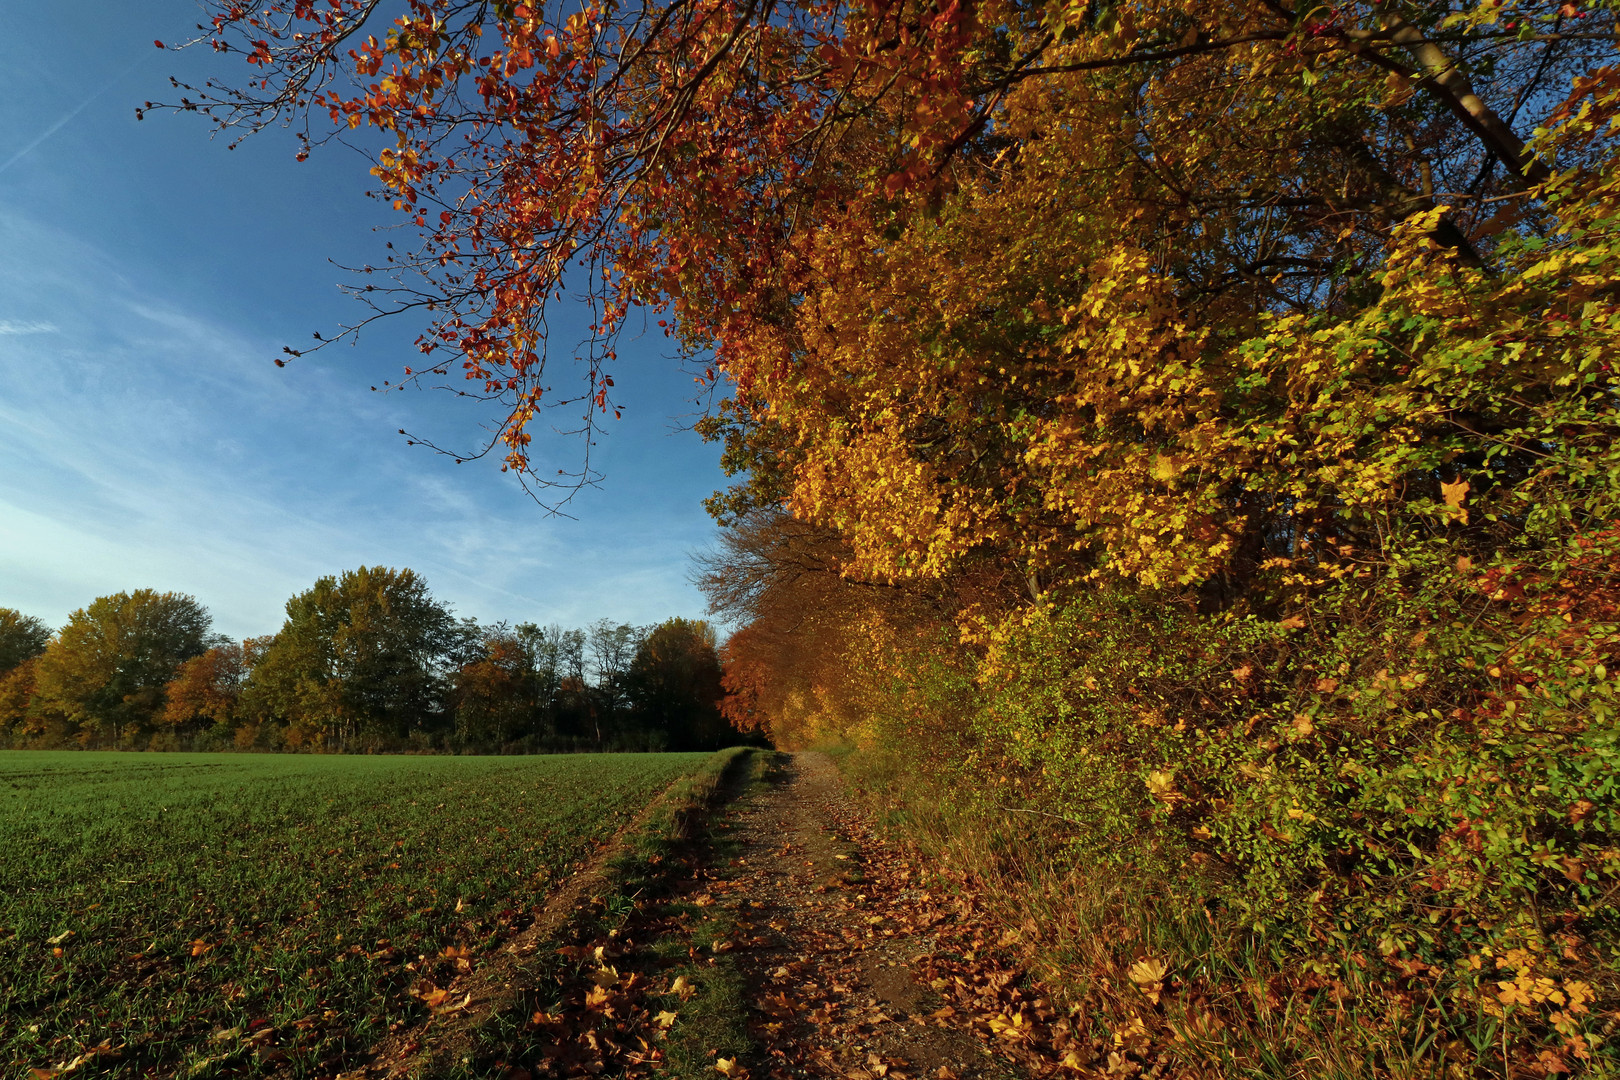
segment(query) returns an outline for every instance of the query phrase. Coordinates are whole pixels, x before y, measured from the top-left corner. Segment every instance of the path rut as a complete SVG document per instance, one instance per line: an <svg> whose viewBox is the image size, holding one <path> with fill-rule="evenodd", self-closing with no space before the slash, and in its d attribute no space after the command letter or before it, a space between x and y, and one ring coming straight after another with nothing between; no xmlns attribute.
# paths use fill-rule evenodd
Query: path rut
<svg viewBox="0 0 1620 1080"><path fill-rule="evenodd" d="M767 784L736 807L724 824L738 853L701 887L732 911L750 945L735 956L753 992L755 1034L766 1048L771 1074L786 1077L829 1076L891 1080L930 1076L940 1080L1014 1080L1025 1075L1014 1063L993 1052L982 1033L919 977L919 961L936 948L937 900L903 870L901 880L866 818L850 797L834 763L823 753L799 752Z"/></svg>

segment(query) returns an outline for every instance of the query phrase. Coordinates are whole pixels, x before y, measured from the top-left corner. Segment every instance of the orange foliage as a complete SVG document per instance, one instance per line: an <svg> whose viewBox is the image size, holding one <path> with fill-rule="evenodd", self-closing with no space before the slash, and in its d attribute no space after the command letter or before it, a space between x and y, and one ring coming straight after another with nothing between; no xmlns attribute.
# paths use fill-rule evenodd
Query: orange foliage
<svg viewBox="0 0 1620 1080"><path fill-rule="evenodd" d="M230 726L234 722L237 702L249 669L248 655L242 643L229 642L214 647L182 663L165 688L165 703L159 718L161 723L173 727L196 725L206 721L221 726Z"/></svg>
<svg viewBox="0 0 1620 1080"><path fill-rule="evenodd" d="M9 731L24 735L39 734L38 724L30 715L29 707L34 694L36 658L31 657L0 676L0 732Z"/></svg>

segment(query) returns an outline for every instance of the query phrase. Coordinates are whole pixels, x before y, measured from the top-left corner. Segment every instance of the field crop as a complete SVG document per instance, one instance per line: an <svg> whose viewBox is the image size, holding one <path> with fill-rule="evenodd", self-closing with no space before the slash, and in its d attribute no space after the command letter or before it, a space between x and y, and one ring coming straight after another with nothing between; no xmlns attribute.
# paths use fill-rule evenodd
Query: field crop
<svg viewBox="0 0 1620 1080"><path fill-rule="evenodd" d="M0 753L0 1058L7 1076L230 1076L319 1074L426 1010L421 995L528 922L555 883L677 778L696 769L706 754L479 758Z"/></svg>

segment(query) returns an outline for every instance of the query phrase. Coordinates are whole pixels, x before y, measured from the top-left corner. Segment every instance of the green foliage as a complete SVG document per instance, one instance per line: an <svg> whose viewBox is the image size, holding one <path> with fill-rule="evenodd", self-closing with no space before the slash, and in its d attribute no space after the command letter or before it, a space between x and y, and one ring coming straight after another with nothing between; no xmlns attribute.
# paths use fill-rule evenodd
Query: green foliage
<svg viewBox="0 0 1620 1080"><path fill-rule="evenodd" d="M7 674L20 665L44 652L52 636L50 628L41 620L10 608L0 608L0 676Z"/></svg>
<svg viewBox="0 0 1620 1080"><path fill-rule="evenodd" d="M343 743L366 735L399 738L429 722L440 708L438 674L455 639L456 626L447 608L431 598L424 581L411 570L364 566L336 577L326 577L287 602L285 623L249 678L243 697L243 710L287 722L292 744L323 739Z"/></svg>
<svg viewBox="0 0 1620 1080"><path fill-rule="evenodd" d="M976 749L942 771L983 806L1041 815L1065 841L1064 861L1151 885L1169 910L1215 912L1226 932L1241 930L1288 963L1326 972L1351 955L1365 958L1358 979L1417 985L1444 1003L1454 1030L1499 1026L1511 1053L1613 1054L1601 1031L1601 1007L1620 996L1620 750L1616 747L1614 665L1620 640L1620 593L1612 577L1620 537L1607 533L1489 568L1473 567L1439 539L1410 543L1397 564L1337 582L1285 620L1233 610L1205 614L1170 595L1103 590L1039 608L999 626L977 671L978 696L963 713L972 724ZM916 685L949 682L951 673L923 666Z"/></svg>
<svg viewBox="0 0 1620 1080"><path fill-rule="evenodd" d="M205 651L210 621L207 611L191 596L143 589L102 597L70 615L68 623L37 660L30 712L34 717L56 722L83 741L109 740L114 743L150 724L164 704L164 688L181 663Z"/></svg>
<svg viewBox="0 0 1620 1080"><path fill-rule="evenodd" d="M424 1006L408 992L457 968L444 949L467 950L473 962L527 922L556 882L671 783L706 763L700 754L502 758L365 758L154 756L0 753L0 966L0 1055L9 1076L70 1061L106 1038L116 1050L83 1068L83 1076L266 1075L283 1068L304 1076L378 1041L392 1022L424 1019Z"/></svg>

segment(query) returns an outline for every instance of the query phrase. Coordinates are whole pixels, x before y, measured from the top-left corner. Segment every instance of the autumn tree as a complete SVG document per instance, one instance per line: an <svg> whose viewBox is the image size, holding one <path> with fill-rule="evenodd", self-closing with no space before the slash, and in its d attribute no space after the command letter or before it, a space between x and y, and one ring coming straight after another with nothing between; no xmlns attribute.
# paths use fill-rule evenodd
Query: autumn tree
<svg viewBox="0 0 1620 1080"><path fill-rule="evenodd" d="M708 598L711 613L739 627L723 645L723 716L740 731L764 730L780 746L800 747L818 742L870 738L879 719L902 720L913 736L943 755L959 748L960 711L941 713L941 702L900 701L891 690L910 681L909 669L921 657L953 652L956 614L965 609L1005 605L1022 584L998 575L958 573L927 588L900 588L866 581L847 572L853 556L850 546L834 531L798 520L779 509L759 509L734 517L713 548L697 557L693 581Z"/></svg>
<svg viewBox="0 0 1620 1080"><path fill-rule="evenodd" d="M30 710L35 690L34 670L35 662L30 659L0 676L0 736L18 740L25 740L39 733L39 723Z"/></svg>
<svg viewBox="0 0 1620 1080"><path fill-rule="evenodd" d="M245 642L224 641L209 647L205 652L182 663L165 689L165 702L160 721L175 730L198 730L206 726L232 728L236 724L239 700L254 663L269 645L269 639L250 639Z"/></svg>
<svg viewBox="0 0 1620 1080"><path fill-rule="evenodd" d="M841 274L835 253L857 260L924 210L979 193L1034 199L1031 223L1079 204L1093 248L1051 254L1090 280L1150 278L1216 320L1359 303L1393 224L1433 209L1424 233L1472 266L1490 258L1493 236L1511 220L1545 233L1547 163L1524 140L1556 107L1571 77L1611 58L1614 40L1567 3L1406 6L1366 2L1317 11L1258 0L1200 7L1154 0L1048 9L906 1L862 8L821 0L774 3L587 4L572 12L538 6L348 0L324 7L285 0L250 9L217 0L200 42L247 61L247 72L191 91L174 107L205 110L236 132L290 121L308 148L363 126L377 134L375 175L385 196L424 237L356 286L375 313L428 313L423 373L461 372L507 409L500 435L508 468L529 469L529 421L548 400L591 414L611 409L613 336L638 303L672 311L683 344L712 348L715 365L735 379L740 402L773 400L775 379L826 353L814 334L839 334L804 301ZM547 391L545 304L570 284L585 288L598 315L576 393ZM881 437L934 448L971 462L968 491L923 499L975 526L999 527L978 487L1016 455L895 430ZM1064 298L1028 294L1035 307L993 305L1025 327L1047 325ZM1008 407L1059 389L1008 380ZM1044 198L1043 174L1056 167L1061 186ZM876 441L849 454L857 464L882 447ZM1542 34L1506 27L1514 19L1548 29ZM985 252L1016 252L1000 237Z"/></svg>
<svg viewBox="0 0 1620 1080"><path fill-rule="evenodd" d="M51 638L51 631L43 621L10 608L0 608L0 733L28 734L29 726L29 706L34 694L34 670L37 657L44 652Z"/></svg>
<svg viewBox="0 0 1620 1080"><path fill-rule="evenodd" d="M210 618L206 609L190 596L145 589L101 597L70 615L67 624L36 661L34 696L29 710L38 717L57 717L84 739L119 742L149 728L163 712L165 688L181 664L207 650Z"/></svg>
<svg viewBox="0 0 1620 1080"><path fill-rule="evenodd" d="M364 737L399 739L432 723L443 705L442 662L457 640L456 623L448 610L431 596L424 581L412 571L365 566L318 580L313 587L287 601L285 622L247 680L242 705L285 723L292 743L323 741L335 746L349 745Z"/></svg>
<svg viewBox="0 0 1620 1080"><path fill-rule="evenodd" d="M669 750L718 749L737 735L720 714L721 668L714 631L706 622L676 617L653 627L637 650L629 672L632 706L644 727L664 732Z"/></svg>
<svg viewBox="0 0 1620 1080"><path fill-rule="evenodd" d="M548 680L541 670L536 629L529 624L513 630L503 624L485 628L475 654L464 660L451 675L450 703L454 713L455 738L463 746L503 747L524 736L544 738L551 726L548 706L555 689L555 680Z"/></svg>

